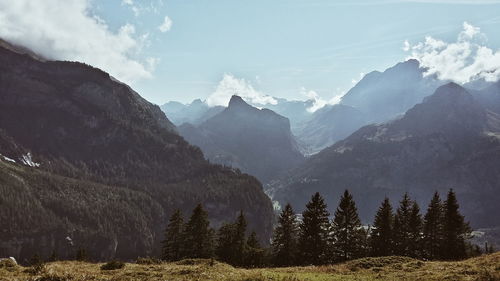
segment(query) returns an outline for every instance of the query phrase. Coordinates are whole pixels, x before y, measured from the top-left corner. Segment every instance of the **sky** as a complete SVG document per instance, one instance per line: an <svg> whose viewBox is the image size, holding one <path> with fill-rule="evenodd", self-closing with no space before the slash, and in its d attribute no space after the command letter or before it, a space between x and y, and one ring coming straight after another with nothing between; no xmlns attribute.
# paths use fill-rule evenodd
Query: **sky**
<svg viewBox="0 0 500 281"><path fill-rule="evenodd" d="M100 68L129 85L149 101L160 104L173 100L187 102L200 98L213 105L226 103L232 93L240 94L257 103L273 103L276 97L291 99L316 99L319 104L334 103L365 74L374 70L381 71L410 57L417 58L434 74L463 83L479 77L494 80L500 78L500 0L287 0L46 0L42 1L20 0L0 0L0 37L28 47L49 58L55 59L81 61Z"/></svg>

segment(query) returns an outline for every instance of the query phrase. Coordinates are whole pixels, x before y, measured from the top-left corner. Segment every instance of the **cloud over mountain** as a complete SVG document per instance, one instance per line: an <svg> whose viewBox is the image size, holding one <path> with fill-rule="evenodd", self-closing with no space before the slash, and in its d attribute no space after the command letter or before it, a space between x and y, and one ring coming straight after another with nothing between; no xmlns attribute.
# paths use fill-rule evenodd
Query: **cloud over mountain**
<svg viewBox="0 0 500 281"><path fill-rule="evenodd" d="M450 43L428 36L424 41L413 45L405 41L403 50L411 52L410 58L416 59L420 62L421 66L427 68L425 75L437 75L440 79L447 80L451 80L460 83L465 83L481 79L491 82L496 81L500 79L500 50L495 51L483 45L487 40L486 36L478 28L464 21L463 29L459 34L456 42Z"/></svg>
<svg viewBox="0 0 500 281"><path fill-rule="evenodd" d="M208 105L213 106L221 105L222 106L227 106L229 101L233 95L238 95L246 101L255 104L275 104L278 102L272 97L267 95L262 92L255 89L250 82L242 78L238 78L231 74L224 74L222 79L217 86L214 92L208 97L206 101Z"/></svg>
<svg viewBox="0 0 500 281"><path fill-rule="evenodd" d="M137 34L134 26L130 24L123 25L116 31L111 31L106 22L92 13L90 0L48 0L40 1L18 0L14 1L0 0L0 37L13 43L21 45L31 49L43 56L50 59L79 61L87 63L107 71L115 77L125 82L130 83L146 78L152 77L152 64L134 58L146 41L147 35Z"/></svg>

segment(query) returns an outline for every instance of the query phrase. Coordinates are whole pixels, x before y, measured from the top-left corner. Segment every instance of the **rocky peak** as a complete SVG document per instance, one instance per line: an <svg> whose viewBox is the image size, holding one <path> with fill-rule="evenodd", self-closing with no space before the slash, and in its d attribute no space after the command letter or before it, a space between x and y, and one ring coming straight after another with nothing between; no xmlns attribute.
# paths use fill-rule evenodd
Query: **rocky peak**
<svg viewBox="0 0 500 281"><path fill-rule="evenodd" d="M233 95L230 100L228 104L228 108L230 109L243 108L251 108L251 106L243 100L240 96L236 95Z"/></svg>

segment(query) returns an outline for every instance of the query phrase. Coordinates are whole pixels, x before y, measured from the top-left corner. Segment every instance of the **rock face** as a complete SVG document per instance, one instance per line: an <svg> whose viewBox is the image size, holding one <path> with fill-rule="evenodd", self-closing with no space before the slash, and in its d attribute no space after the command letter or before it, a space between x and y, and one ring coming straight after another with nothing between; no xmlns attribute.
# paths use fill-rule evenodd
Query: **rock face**
<svg viewBox="0 0 500 281"><path fill-rule="evenodd" d="M180 134L189 142L200 147L210 161L234 167L255 176L263 182L267 182L286 170L296 166L303 161L303 157L299 150L291 133L288 119L267 109L260 110L247 104L240 96L233 96L226 109L198 126L184 125L179 127Z"/></svg>
<svg viewBox="0 0 500 281"><path fill-rule="evenodd" d="M270 237L273 212L271 203L262 190L261 184L254 178L221 166L208 164L199 148L189 145L180 135L159 107L148 102L126 85L117 81L101 70L80 63L43 60L35 55L1 41L0 49L0 256L14 256L22 261L36 253L48 256L54 249L60 257L73 257L77 247L83 247L94 259L127 258L156 254L169 216L179 207L187 217L197 203L203 203L208 211L213 226L217 227L224 221L232 220L241 209L247 214L250 228L257 231L263 242Z"/></svg>
<svg viewBox="0 0 500 281"><path fill-rule="evenodd" d="M378 206L384 196L388 196L395 205L407 190L422 206L426 206L435 190L439 191L443 194L452 187L457 193L463 212L474 227L483 227L500 225L500 217L491 215L499 212L498 203L500 199L500 116L484 107L465 89L455 84L451 83L438 88L435 93L406 112L402 118L383 124L365 126L343 140L313 156L302 165L290 172L288 176L268 187L273 196L282 203L291 202L299 211L314 192L319 191L327 198L330 208L335 207L343 190L348 189L354 194L362 219L366 222L371 222Z"/></svg>

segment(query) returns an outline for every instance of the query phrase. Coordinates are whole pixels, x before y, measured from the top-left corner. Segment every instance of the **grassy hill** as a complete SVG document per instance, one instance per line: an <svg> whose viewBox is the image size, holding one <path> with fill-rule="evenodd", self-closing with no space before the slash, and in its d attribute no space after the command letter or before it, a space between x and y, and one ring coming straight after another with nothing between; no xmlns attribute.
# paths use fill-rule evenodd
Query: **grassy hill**
<svg viewBox="0 0 500 281"><path fill-rule="evenodd" d="M40 272L34 273L31 267L10 266L0 263L0 280L10 280L65 281L74 280L84 281L89 280L164 280L175 281L179 280L222 281L320 281L343 280L482 280L500 280L500 252L457 262L426 262L404 257L363 258L338 265L282 268L244 269L235 268L226 264L204 260L184 260L176 263L144 264L127 263L124 268L115 270L100 270L102 264L68 261L55 262L46 264Z"/></svg>

